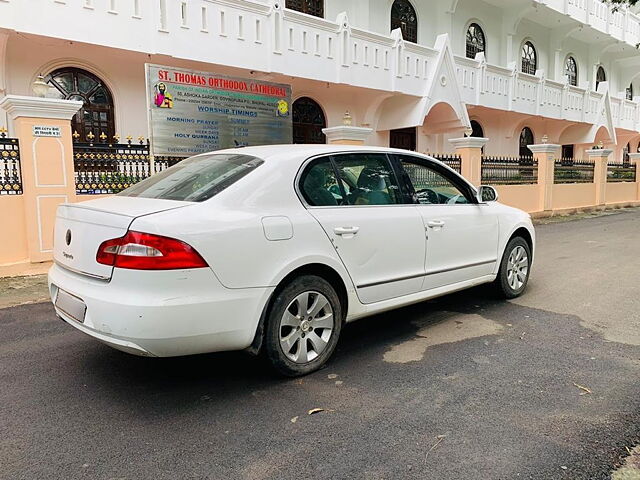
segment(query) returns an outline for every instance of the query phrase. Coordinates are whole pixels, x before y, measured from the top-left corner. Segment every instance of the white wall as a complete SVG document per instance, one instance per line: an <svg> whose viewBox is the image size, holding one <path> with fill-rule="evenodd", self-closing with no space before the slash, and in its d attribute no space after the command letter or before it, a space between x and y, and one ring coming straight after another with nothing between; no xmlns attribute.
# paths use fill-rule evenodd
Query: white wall
<svg viewBox="0 0 640 480"><path fill-rule="evenodd" d="M460 0L453 18L453 26L450 31L452 47L457 55L466 56L466 32L469 24L473 22L478 24L484 31L487 49L485 57L489 63L505 66L507 62L503 55L502 14L502 10L492 5L472 0Z"/></svg>
<svg viewBox="0 0 640 480"><path fill-rule="evenodd" d="M601 62L605 67L612 91L616 93L624 91L629 81L629 74L623 74L620 64L612 61L606 53L599 55L590 50L592 44L601 42L605 39L594 31L589 43L563 34L564 28L559 32L539 23L535 23L525 18L520 21L514 36L511 57L506 56L506 37L505 32L509 30L511 17L507 17L507 9L479 0L458 0L454 13L449 13L454 2L450 0L411 0L417 14L418 22L418 42L431 47L440 33L448 33L454 53L461 56L465 56L465 44L466 28L472 21L477 23L484 29L487 45L486 59L489 63L506 66L515 61L520 67L520 49L525 40L530 40L537 49L539 69L544 70L547 78L563 82L564 60L569 53L573 54L579 66L579 85L588 85L594 88L594 65ZM390 11L393 0L326 0L326 18L333 20L339 12L346 11L350 21L356 26L379 33L388 34L390 27ZM548 25L553 26L553 13L548 16ZM556 66L556 49L561 51Z"/></svg>

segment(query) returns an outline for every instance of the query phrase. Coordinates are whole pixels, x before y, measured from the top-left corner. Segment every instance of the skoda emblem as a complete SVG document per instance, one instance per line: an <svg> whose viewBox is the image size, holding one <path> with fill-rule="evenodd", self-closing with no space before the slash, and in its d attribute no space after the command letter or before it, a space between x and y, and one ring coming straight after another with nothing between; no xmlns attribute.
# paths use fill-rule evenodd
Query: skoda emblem
<svg viewBox="0 0 640 480"><path fill-rule="evenodd" d="M65 239L67 245L70 245L72 238L71 230L69 228L66 232Z"/></svg>

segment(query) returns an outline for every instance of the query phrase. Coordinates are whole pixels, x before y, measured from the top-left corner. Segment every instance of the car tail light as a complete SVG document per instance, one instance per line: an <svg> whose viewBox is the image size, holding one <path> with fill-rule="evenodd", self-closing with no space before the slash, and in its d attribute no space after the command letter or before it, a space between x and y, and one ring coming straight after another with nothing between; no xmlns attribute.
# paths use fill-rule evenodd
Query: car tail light
<svg viewBox="0 0 640 480"><path fill-rule="evenodd" d="M96 261L101 264L127 269L150 270L166 270L199 268L208 267L207 263L193 247L179 240L157 235L132 231L129 231L124 237L107 240L100 245L96 257Z"/></svg>

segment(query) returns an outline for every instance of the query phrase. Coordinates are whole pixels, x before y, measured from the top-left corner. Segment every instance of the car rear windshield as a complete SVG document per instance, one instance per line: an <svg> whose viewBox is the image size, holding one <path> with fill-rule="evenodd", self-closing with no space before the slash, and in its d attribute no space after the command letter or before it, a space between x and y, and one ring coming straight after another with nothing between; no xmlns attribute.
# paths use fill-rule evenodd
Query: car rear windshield
<svg viewBox="0 0 640 480"><path fill-rule="evenodd" d="M239 180L264 162L254 156L234 154L206 154L189 158L132 186L118 194L122 196L151 198L186 201L201 202L207 200Z"/></svg>

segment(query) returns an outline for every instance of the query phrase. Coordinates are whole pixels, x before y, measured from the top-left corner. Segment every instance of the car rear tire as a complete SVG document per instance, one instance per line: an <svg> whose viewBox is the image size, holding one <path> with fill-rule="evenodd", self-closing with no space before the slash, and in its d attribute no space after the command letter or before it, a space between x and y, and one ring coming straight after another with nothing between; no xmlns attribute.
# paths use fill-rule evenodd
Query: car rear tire
<svg viewBox="0 0 640 480"><path fill-rule="evenodd" d="M531 264L531 250L526 240L521 237L514 237L508 243L506 247L502 258L498 275L493 284L497 294L503 298L511 299L520 296L526 288L530 274Z"/></svg>
<svg viewBox="0 0 640 480"><path fill-rule="evenodd" d="M275 369L283 375L292 377L305 375L319 369L329 359L336 347L341 330L343 314L339 297L331 285L323 278L311 275L306 275L294 279L277 294L269 311L265 336L265 348L267 356Z"/></svg>

